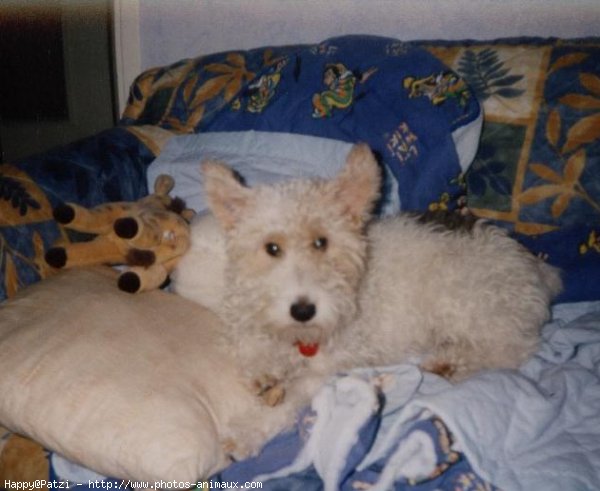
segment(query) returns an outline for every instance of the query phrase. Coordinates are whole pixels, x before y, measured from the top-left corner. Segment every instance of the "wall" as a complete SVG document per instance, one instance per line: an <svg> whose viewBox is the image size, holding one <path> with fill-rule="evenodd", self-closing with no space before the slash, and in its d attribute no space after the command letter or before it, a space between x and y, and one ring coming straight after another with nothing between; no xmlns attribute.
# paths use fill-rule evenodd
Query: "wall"
<svg viewBox="0 0 600 491"><path fill-rule="evenodd" d="M138 24L130 28L139 30L139 56L127 67L132 71L171 63L180 59L223 50L249 48L270 44L283 44L305 42L317 42L332 36L350 33L371 33L403 39L460 39L469 38L486 39L520 35L570 37L600 35L600 0L167 0L113 0L128 6L137 5Z"/></svg>

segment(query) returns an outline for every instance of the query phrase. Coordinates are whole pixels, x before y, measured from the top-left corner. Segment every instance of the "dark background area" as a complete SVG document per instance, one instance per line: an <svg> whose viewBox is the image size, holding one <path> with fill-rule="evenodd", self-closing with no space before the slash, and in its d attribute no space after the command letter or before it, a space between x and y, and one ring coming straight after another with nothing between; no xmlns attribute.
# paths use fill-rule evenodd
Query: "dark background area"
<svg viewBox="0 0 600 491"><path fill-rule="evenodd" d="M2 162L12 161L92 134L115 124L116 110L112 62L112 37L110 0L3 0L0 4L0 158Z"/></svg>

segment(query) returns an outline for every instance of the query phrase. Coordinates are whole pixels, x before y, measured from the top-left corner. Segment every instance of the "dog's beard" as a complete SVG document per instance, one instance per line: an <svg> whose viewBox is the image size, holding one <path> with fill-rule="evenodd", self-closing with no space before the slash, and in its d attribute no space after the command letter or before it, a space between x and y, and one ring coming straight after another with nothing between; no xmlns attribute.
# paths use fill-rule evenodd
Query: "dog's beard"
<svg viewBox="0 0 600 491"><path fill-rule="evenodd" d="M284 343L292 345L298 342L306 344L321 344L327 341L331 334L331 329L327 329L317 324L303 326L305 325L289 324L290 325L278 326L270 326L270 330L271 332L275 331L275 335Z"/></svg>

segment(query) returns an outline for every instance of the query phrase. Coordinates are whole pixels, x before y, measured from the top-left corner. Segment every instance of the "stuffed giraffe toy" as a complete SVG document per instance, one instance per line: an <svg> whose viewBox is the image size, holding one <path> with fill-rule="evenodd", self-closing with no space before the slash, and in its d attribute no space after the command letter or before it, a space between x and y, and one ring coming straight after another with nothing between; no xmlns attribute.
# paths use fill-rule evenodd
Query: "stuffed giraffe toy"
<svg viewBox="0 0 600 491"><path fill-rule="evenodd" d="M62 243L49 249L45 255L46 263L55 268L69 268L103 264L128 266L118 279L118 288L131 294L160 287L164 283L182 255L186 252L190 244L189 222L194 215L194 211L186 208L182 200L168 195L174 186L173 177L166 175L161 175L156 179L153 193L135 202L121 202L105 203L90 209L71 203L62 204L54 209L53 214L56 221L65 227L80 232L95 234L95 239L86 242Z"/></svg>

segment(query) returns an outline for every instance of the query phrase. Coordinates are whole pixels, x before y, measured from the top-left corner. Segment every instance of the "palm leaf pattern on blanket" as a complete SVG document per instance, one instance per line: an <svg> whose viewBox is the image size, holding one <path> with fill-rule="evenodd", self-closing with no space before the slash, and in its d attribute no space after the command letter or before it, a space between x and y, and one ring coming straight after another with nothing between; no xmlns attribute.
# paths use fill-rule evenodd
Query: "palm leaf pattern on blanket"
<svg viewBox="0 0 600 491"><path fill-rule="evenodd" d="M554 154L560 157L562 164L562 170L558 171L543 163L534 162L529 165L529 169L546 183L525 190L519 197L520 204L530 205L552 197L551 213L554 219L560 217L568 208L572 200L576 198L585 201L595 213L600 214L600 200L586 189L582 179L587 163L586 146L600 139L600 76L583 72L579 76L579 82L585 93L571 92L558 99L559 104L566 106L581 113L582 117L565 131L561 113L557 107L549 110L545 131L546 139ZM568 60L560 59L554 63L554 67L564 68L570 64L569 60L583 60L572 56Z"/></svg>
<svg viewBox="0 0 600 491"><path fill-rule="evenodd" d="M7 201L9 201L12 207L18 210L19 215L22 216L26 215L29 208L38 209L41 207L40 203L31 196L20 182L13 178L0 173L0 199Z"/></svg>
<svg viewBox="0 0 600 491"><path fill-rule="evenodd" d="M193 60L183 60L166 67L157 67L145 71L137 77L131 87L126 107L122 116L123 121L135 121L139 124L154 124L160 121L169 107L174 93L181 82L193 65Z"/></svg>
<svg viewBox="0 0 600 491"><path fill-rule="evenodd" d="M510 195L512 187L512 182L505 174L507 164L496 156L497 149L494 145L487 141L482 140L479 150L473 164L473 172L468 173L468 183L470 191L477 196L483 196L489 185L498 195Z"/></svg>
<svg viewBox="0 0 600 491"><path fill-rule="evenodd" d="M480 101L484 101L493 96L498 96L506 98L514 98L519 96L525 92L521 89L516 88L512 86L523 79L523 75L510 75L510 68L507 68L496 51L490 48L486 48L479 52L469 49L465 50L458 64L458 71L463 78L465 78Z"/></svg>
<svg viewBox="0 0 600 491"><path fill-rule="evenodd" d="M187 110L185 121L171 117L166 119L173 129L189 134L207 114L207 105L212 102L217 109L230 102L240 91L244 84L255 77L255 73L247 68L245 58L242 53L227 53L224 60L218 62L206 64L198 73L194 73L185 83L183 90L183 96Z"/></svg>
<svg viewBox="0 0 600 491"><path fill-rule="evenodd" d="M20 289L28 283L28 278L35 277L44 277L51 273L49 266L44 262L44 242L39 230L32 228L30 233L21 233L27 226L36 227L49 221L52 216L51 206L44 192L33 180L30 176L13 165L5 163L0 168L0 300L6 297L12 297Z"/></svg>

